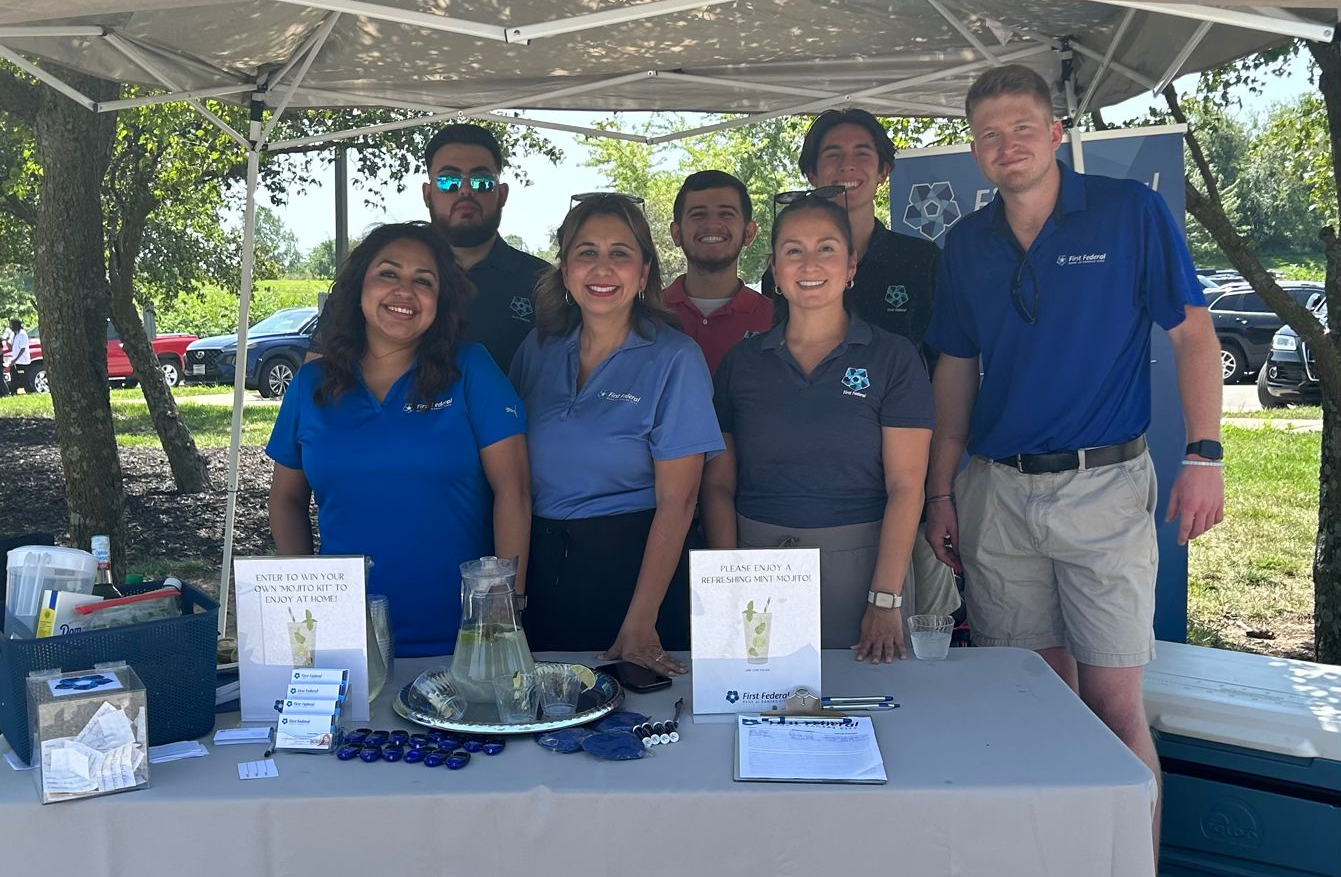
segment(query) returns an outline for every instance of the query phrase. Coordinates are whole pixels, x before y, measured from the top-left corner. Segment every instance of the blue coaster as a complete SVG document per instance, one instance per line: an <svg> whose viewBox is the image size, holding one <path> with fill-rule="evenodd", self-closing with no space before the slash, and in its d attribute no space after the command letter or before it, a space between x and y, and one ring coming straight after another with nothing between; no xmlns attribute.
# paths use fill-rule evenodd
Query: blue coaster
<svg viewBox="0 0 1341 877"><path fill-rule="evenodd" d="M626 711L610 713L592 725L596 732L605 732L621 730L629 730L636 726L648 722L648 717L639 713Z"/></svg>
<svg viewBox="0 0 1341 877"><path fill-rule="evenodd" d="M573 727L550 732L541 733L536 735L535 740L541 747L554 752L567 754L582 751L582 741L594 735L593 731L587 728L579 727Z"/></svg>
<svg viewBox="0 0 1341 877"><path fill-rule="evenodd" d="M612 731L593 735L582 740L582 747L588 754L608 760L631 760L643 758L647 751L642 741L629 731Z"/></svg>

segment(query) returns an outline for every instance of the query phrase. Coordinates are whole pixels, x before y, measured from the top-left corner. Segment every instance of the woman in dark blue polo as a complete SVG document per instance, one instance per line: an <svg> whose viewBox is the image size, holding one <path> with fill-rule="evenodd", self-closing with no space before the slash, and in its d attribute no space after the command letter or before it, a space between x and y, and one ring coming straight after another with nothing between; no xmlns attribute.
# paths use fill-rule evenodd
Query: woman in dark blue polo
<svg viewBox="0 0 1341 877"><path fill-rule="evenodd" d="M798 197L777 216L772 231L772 274L788 306L786 320L765 334L746 339L727 353L716 375L716 405L727 448L705 470L702 514L711 548L819 547L821 551L821 633L823 648L852 647L858 660L887 661L907 655L902 617L913 604L910 557L920 515L933 416L930 387L919 353L908 340L872 326L844 309L844 293L856 272L856 258L846 211L831 201L812 194L786 193Z"/></svg>
<svg viewBox="0 0 1341 877"><path fill-rule="evenodd" d="M524 409L508 382L483 346L458 341L473 288L456 263L449 246L428 223L406 223L375 228L351 254L334 282L320 328L323 357L303 365L287 392L265 452L275 461L269 504L271 527L280 555L302 555L314 552L309 503L317 498L321 554L371 556L368 591L389 595L397 654L411 656L451 653L460 624L460 563L488 555L519 556L524 571L529 539L530 511Z"/></svg>
<svg viewBox="0 0 1341 877"><path fill-rule="evenodd" d="M537 327L524 342L512 364L511 377L530 414L530 449L534 513L525 620L529 643L535 650L605 650L605 659L622 658L668 675L686 671L683 664L664 650L688 648L689 609L684 543L692 518L705 457L724 447L712 405L712 382L701 351L693 341L671 327L661 301L660 267L647 223L636 200L611 193L580 197L559 228L558 267L542 276L535 293Z"/></svg>

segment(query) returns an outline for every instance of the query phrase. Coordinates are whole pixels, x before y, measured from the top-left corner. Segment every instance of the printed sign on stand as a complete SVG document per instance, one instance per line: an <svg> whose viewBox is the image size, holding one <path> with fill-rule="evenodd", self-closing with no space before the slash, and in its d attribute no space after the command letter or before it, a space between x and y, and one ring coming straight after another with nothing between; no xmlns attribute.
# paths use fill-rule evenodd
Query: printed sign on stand
<svg viewBox="0 0 1341 877"><path fill-rule="evenodd" d="M757 712L781 707L783 699L799 686L820 692L820 550L802 548L690 552L693 712L697 714Z"/></svg>
<svg viewBox="0 0 1341 877"><path fill-rule="evenodd" d="M344 715L355 722L369 719L365 582L366 562L362 556L237 558L234 562L236 589L242 721L276 721L275 702L286 697L296 668L349 668Z"/></svg>

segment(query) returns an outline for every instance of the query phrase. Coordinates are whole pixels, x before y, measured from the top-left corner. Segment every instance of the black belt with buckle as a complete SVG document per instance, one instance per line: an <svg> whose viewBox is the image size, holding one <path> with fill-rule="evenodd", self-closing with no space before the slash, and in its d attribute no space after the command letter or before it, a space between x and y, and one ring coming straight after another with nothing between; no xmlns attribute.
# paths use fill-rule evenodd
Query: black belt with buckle
<svg viewBox="0 0 1341 877"><path fill-rule="evenodd" d="M1048 474L1088 469L1125 462L1135 458L1147 450L1146 436L1142 435L1124 443L1080 450L1039 454L1024 454L995 459L996 463L1007 466L1025 474Z"/></svg>

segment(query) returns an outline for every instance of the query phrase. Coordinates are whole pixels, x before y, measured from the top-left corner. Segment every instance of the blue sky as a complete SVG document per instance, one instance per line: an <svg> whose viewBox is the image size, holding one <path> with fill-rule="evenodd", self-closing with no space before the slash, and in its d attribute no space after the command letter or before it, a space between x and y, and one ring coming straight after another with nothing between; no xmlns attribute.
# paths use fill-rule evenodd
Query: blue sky
<svg viewBox="0 0 1341 877"><path fill-rule="evenodd" d="M504 210L501 233L520 235L530 246L543 246L552 228L558 225L568 207L570 194L606 187L599 171L582 166L589 153L576 136L557 132L542 132L565 153L561 174L544 158L523 159L520 163L532 181L525 187L511 179L509 202ZM333 169L325 168L325 182L294 198L278 213L294 232L303 251L334 235ZM351 235L361 233L366 227L386 222L427 219L417 178L405 193L387 195L382 212L366 208L360 191L351 192L349 224ZM1305 61L1298 57L1287 76L1269 80L1263 95L1244 99L1245 113L1260 113L1274 104L1289 101L1311 86L1307 79ZM1105 119L1114 124L1144 115L1148 107L1163 103L1144 93L1105 111ZM584 125L596 118L588 114L550 113L535 116ZM1181 92L1196 84L1191 76L1176 83Z"/></svg>

